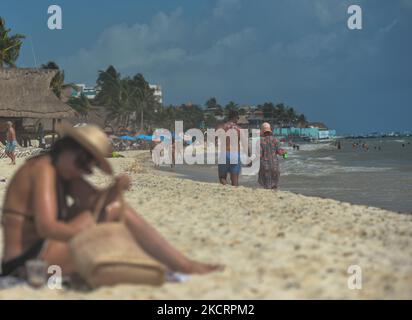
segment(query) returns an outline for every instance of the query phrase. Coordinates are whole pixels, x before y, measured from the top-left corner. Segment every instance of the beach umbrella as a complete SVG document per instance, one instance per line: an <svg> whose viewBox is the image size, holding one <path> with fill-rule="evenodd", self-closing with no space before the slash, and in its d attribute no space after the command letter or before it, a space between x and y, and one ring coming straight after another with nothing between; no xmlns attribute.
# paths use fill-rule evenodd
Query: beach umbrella
<svg viewBox="0 0 412 320"><path fill-rule="evenodd" d="M134 138L137 140L139 140L152 141L152 136L146 135L140 135Z"/></svg>
<svg viewBox="0 0 412 320"><path fill-rule="evenodd" d="M119 138L119 139L124 140L130 141L134 141L137 140L133 137L127 136L122 136L120 137Z"/></svg>

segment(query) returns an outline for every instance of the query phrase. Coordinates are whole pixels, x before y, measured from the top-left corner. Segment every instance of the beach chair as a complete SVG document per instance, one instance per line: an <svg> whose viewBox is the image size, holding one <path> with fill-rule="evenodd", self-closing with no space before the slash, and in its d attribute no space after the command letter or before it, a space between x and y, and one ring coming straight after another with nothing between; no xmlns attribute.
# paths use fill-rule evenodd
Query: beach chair
<svg viewBox="0 0 412 320"><path fill-rule="evenodd" d="M0 159L6 158L7 156L5 152L5 146L1 141L0 143L0 150L1 148L0 155Z"/></svg>
<svg viewBox="0 0 412 320"><path fill-rule="evenodd" d="M43 150L42 148L34 147L22 147L18 142L17 145L15 152L16 156L16 158L22 158L31 157L38 154Z"/></svg>

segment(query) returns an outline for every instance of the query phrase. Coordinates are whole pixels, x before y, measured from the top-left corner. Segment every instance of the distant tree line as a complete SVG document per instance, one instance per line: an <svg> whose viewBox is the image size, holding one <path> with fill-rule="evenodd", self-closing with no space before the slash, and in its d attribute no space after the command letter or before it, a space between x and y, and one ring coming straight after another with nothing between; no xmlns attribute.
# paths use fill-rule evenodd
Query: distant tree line
<svg viewBox="0 0 412 320"><path fill-rule="evenodd" d="M275 104L272 102L265 102L264 104L260 104L253 108L250 107L248 111L245 107L239 107L239 105L232 101L231 101L224 107L217 103L217 99L213 97L206 102L206 108L215 118L218 117L227 116L231 110L238 110L239 115L246 115L249 111L249 116L256 116L256 111L260 111L262 114L264 120L272 123L272 124L280 127L298 125L298 124L303 125L307 124L306 116L297 112L293 107L287 106L282 103Z"/></svg>

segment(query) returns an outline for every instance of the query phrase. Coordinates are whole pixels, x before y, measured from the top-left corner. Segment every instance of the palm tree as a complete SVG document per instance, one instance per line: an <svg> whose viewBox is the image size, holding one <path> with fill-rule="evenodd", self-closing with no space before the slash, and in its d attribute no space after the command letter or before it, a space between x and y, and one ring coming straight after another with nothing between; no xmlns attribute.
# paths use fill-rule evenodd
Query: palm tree
<svg viewBox="0 0 412 320"><path fill-rule="evenodd" d="M107 118L111 120L117 120L117 123L123 126L128 126L128 121L126 118L126 114L130 108L130 85L130 78L122 79L121 76L113 66L109 66L105 71L99 71L99 75L97 81L97 86L101 89L94 100L95 104L107 108L109 112Z"/></svg>
<svg viewBox="0 0 412 320"><path fill-rule="evenodd" d="M156 123L162 127L162 128L166 128L172 130L173 130L174 126L174 122L176 118L177 109L174 105L169 105L169 106L162 108L160 108L158 112L156 114Z"/></svg>
<svg viewBox="0 0 412 320"><path fill-rule="evenodd" d="M304 125L307 124L307 120L304 114L301 114L299 115L297 120L300 125Z"/></svg>
<svg viewBox="0 0 412 320"><path fill-rule="evenodd" d="M0 68L3 68L5 65L9 67L16 67L15 63L19 56L20 51L22 43L22 39L26 38L24 35L20 34L9 35L11 29L7 29L5 25L5 20L0 17Z"/></svg>
<svg viewBox="0 0 412 320"><path fill-rule="evenodd" d="M91 106L89 99L85 96L83 95L78 98L74 97L73 97L69 99L68 104L75 110L84 118L87 123L88 120L88 114L90 110Z"/></svg>
<svg viewBox="0 0 412 320"><path fill-rule="evenodd" d="M135 93L130 78L125 78L123 79L119 79L118 82L114 82L112 88L110 88L111 92L113 95L112 97L108 97L111 102L109 106L106 106L109 111L108 118L113 120L116 119L118 124L123 126L128 127L130 122L130 115L133 111L132 109L134 98Z"/></svg>
<svg viewBox="0 0 412 320"><path fill-rule="evenodd" d="M154 96L154 90L150 88L149 83L145 79L140 73L133 77L132 83L134 88L133 94L132 92L133 98L133 108L136 112L140 112L140 129L143 130L144 128L144 113L149 114L157 111L158 104Z"/></svg>
<svg viewBox="0 0 412 320"><path fill-rule="evenodd" d="M283 127L284 123L286 119L285 112L286 114L286 108L283 103L276 104L274 112L275 116L277 119L276 123L281 127Z"/></svg>
<svg viewBox="0 0 412 320"><path fill-rule="evenodd" d="M300 114L298 117L297 121L299 125L300 131L299 129L300 133L300 137L302 134L302 128L306 127L307 123L307 120L304 114Z"/></svg>
<svg viewBox="0 0 412 320"><path fill-rule="evenodd" d="M213 97L209 99L206 103L207 108L212 109L216 108L217 106L217 101L215 97Z"/></svg>
<svg viewBox="0 0 412 320"><path fill-rule="evenodd" d="M206 128L215 128L218 122L216 118L213 114L207 114L204 120Z"/></svg>
<svg viewBox="0 0 412 320"><path fill-rule="evenodd" d="M227 116L230 112L230 111L234 110L238 110L238 106L235 102L231 101L225 106L225 111Z"/></svg>
<svg viewBox="0 0 412 320"><path fill-rule="evenodd" d="M100 87L100 91L97 95L95 99L96 104L99 105L109 107L113 105L117 101L120 99L121 85L122 87L121 80L121 75L116 70L113 66L109 66L105 71L99 71L99 75L97 81L97 86Z"/></svg>
<svg viewBox="0 0 412 320"><path fill-rule="evenodd" d="M262 107L261 105L260 107L263 113L265 120L268 120L269 122L273 122L273 121L275 110L274 110L275 108L272 102L265 102Z"/></svg>
<svg viewBox="0 0 412 320"><path fill-rule="evenodd" d="M60 70L60 67L55 62L51 61L50 61L45 64L41 64L41 69L57 70L56 74L53 78L51 82L50 86L55 94L58 98L61 98L61 94L64 89L71 88L76 90L77 88L75 84L71 83L65 84L65 74L63 70Z"/></svg>
<svg viewBox="0 0 412 320"><path fill-rule="evenodd" d="M221 105L217 103L217 101L215 97L211 97L206 103L207 110L210 112L213 112L214 116L222 116L224 115L224 111Z"/></svg>
<svg viewBox="0 0 412 320"><path fill-rule="evenodd" d="M99 78L102 90L97 98L99 103L103 104L109 111L108 118L113 119L117 119L117 122L123 126L129 126L133 118L134 124L137 125L137 113L140 113L140 127L143 131L144 125L144 114L150 115L152 111L156 111L157 104L153 92L149 85L141 74L136 75L133 79L128 77L121 79L117 73L114 73L109 70L109 72L101 72Z"/></svg>
<svg viewBox="0 0 412 320"><path fill-rule="evenodd" d="M297 122L297 116L293 107L288 107L286 112L286 116L288 124L289 128L290 127Z"/></svg>

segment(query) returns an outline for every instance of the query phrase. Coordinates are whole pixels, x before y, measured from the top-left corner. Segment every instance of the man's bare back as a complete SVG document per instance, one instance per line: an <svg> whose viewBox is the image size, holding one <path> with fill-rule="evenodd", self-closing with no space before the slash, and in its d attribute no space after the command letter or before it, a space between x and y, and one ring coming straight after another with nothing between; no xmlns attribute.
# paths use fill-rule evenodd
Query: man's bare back
<svg viewBox="0 0 412 320"><path fill-rule="evenodd" d="M16 140L16 135L15 131L13 127L10 127L7 132L7 139L10 143L11 142Z"/></svg>

